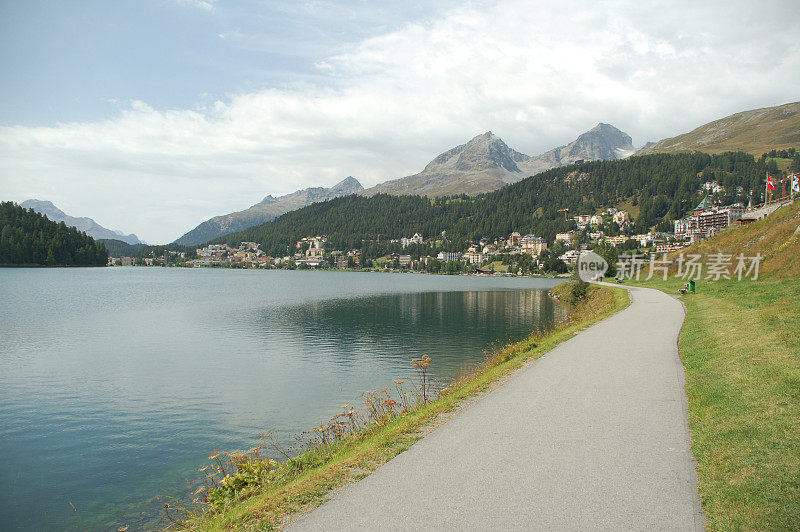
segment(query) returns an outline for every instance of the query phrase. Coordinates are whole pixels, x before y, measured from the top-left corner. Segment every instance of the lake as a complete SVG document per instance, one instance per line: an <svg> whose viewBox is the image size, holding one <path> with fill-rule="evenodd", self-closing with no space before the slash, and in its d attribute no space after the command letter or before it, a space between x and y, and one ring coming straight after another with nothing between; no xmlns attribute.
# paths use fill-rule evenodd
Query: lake
<svg viewBox="0 0 800 532"><path fill-rule="evenodd" d="M393 379L412 377L411 358L429 353L434 377L445 380L461 369L481 360L493 343L521 339L535 329L547 329L567 311L544 292L559 282L549 279L342 272L129 268L0 269L0 529L43 529L106 530L129 524L133 530L164 525L156 496L168 493L183 496L188 492L185 479L194 477L213 449L245 449L254 445L258 434L272 429L281 443L323 422L367 390L390 386Z"/></svg>

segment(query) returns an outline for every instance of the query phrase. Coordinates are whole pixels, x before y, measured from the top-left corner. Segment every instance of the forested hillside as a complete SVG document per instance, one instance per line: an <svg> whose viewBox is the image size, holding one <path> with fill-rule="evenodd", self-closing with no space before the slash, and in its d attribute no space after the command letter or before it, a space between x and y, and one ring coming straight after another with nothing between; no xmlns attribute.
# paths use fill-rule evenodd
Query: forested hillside
<svg viewBox="0 0 800 532"><path fill-rule="evenodd" d="M132 257L139 256L143 250L149 250L155 246L148 246L145 244L139 244L131 245L126 242L114 239L98 239L97 242L103 244L108 251L108 256L118 258L127 256Z"/></svg>
<svg viewBox="0 0 800 532"><path fill-rule="evenodd" d="M293 251L293 244L302 237L321 234L328 235L331 249L365 248L419 232L427 239L438 236L445 230L448 237L443 249L463 250L466 242L486 238L506 237L512 232L533 233L552 241L555 233L573 228L572 214L594 214L603 208L627 202L639 209L635 229L645 231L655 226L667 229L671 223L692 209L702 197L697 191L703 182L715 180L727 190L718 199L724 204L738 201L747 202L749 191L754 191L754 201L763 187L765 172L778 172L775 162L739 151L715 155L699 153L659 154L633 157L618 161L595 161L550 170L485 195L430 199L426 197L377 195L370 197L350 196L319 203L286 214L274 221L220 238L216 242L258 241L269 255L281 256ZM569 208L570 220L557 210Z"/></svg>
<svg viewBox="0 0 800 532"><path fill-rule="evenodd" d="M12 202L1 202L0 207L0 264L9 265L106 265L108 256L107 251L102 243L98 244L90 237L72 227L67 227L65 223L56 223L31 209L25 209Z"/></svg>

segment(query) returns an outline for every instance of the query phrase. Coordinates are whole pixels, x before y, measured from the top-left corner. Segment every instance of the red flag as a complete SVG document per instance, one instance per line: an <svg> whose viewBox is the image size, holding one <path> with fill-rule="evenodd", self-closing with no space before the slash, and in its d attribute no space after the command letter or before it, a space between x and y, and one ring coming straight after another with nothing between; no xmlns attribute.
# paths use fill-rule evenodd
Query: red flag
<svg viewBox="0 0 800 532"><path fill-rule="evenodd" d="M773 191L775 190L775 186L772 181L771 177L768 173L767 175L767 181L766 185L768 190Z"/></svg>

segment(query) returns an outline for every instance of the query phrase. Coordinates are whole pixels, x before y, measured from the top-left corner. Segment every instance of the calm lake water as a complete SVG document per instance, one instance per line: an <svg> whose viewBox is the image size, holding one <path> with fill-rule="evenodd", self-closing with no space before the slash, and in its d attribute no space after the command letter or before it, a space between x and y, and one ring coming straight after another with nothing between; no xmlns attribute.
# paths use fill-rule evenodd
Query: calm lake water
<svg viewBox="0 0 800 532"><path fill-rule="evenodd" d="M362 391L390 386L392 379L411 377L410 358L426 353L433 357L432 373L445 380L465 365L474 364L493 342L520 339L535 329L549 327L566 312L545 293L557 280L337 272L203 270L151 268L99 268L91 269L0 269L0 529L113 529L126 524L134 529L159 527L163 519L156 496L168 493L186 495L186 477L194 478L211 450L251 448L259 433L273 429L283 442L339 413L341 404L353 403Z"/></svg>

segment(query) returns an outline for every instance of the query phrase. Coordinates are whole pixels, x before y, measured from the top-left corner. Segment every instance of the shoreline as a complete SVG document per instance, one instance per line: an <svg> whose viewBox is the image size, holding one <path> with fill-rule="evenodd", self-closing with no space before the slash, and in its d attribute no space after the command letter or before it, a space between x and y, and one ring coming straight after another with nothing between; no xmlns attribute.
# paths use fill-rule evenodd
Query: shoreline
<svg viewBox="0 0 800 532"><path fill-rule="evenodd" d="M246 430L234 432L227 432L237 434L237 439L232 443L230 438L218 438L216 433L211 430L207 430L203 423L197 425L197 430L191 433L197 433L202 441L201 445L192 444L188 449L194 453L189 456L194 458L194 466L190 466L185 475L181 474L176 483L164 482L163 488L174 494L183 494L185 485L184 480L187 476L194 480L196 476L196 468L203 465L209 451L218 447L225 449L240 448L246 448L257 443L254 439L258 433L265 428L275 428L282 429L288 426L293 434L297 434L306 429L315 426L318 422L329 419L330 415L335 414L339 405L357 398L359 393L369 388L382 387L387 383L391 385L391 380L397 376L406 377L413 373L408 364L409 359L412 355L411 349L415 348L429 353L436 358L433 369L439 375L441 380L446 382L453 375L460 370L460 366L465 365L471 366L478 363L483 357L483 350L489 348L493 341L497 345L513 340L524 338L533 330L541 327L550 328L553 321L560 320L567 311L560 305L556 305L542 292L560 281L510 279L504 278L493 278L489 279L454 277L450 278L432 277L396 277L378 275L368 276L346 275L339 277L327 273L311 274L300 274L294 275L282 273L262 276L255 273L240 276L221 273L212 273L198 274L195 278L192 273L175 270L168 272L150 272L124 271L115 273L106 271L73 271L68 274L64 272L58 273L48 270L19 269L21 270L6 271L5 279L9 282L4 285L10 289L15 288L23 289L27 286L32 287L39 287L34 292L59 303L58 308L84 308L104 311L96 315L105 320L104 316L108 316L110 321L105 323L112 324L119 323L128 329L130 322L126 317L130 315L144 315L146 324L153 324L156 320L146 316L152 316L139 311L146 309L160 309L164 310L173 309L171 303L165 307L161 304L177 300L173 298L182 294L186 296L186 300L181 297L182 303L177 307L179 315L194 317L194 311L190 307L198 310L197 319L191 319L192 323L199 323L204 330L208 331L209 339L214 333L214 327L220 327L220 331L224 325L226 330L237 330L226 327L227 320L220 320L217 316L218 312L203 305L208 299L204 297L199 297L198 293L212 295L217 292L221 298L219 304L231 308L240 308L230 306L231 301L237 304L242 301L247 300L242 304L247 307L251 302L256 306L252 308L258 308L266 305L272 308L273 304L262 302L273 300L269 295L274 287L288 286L293 287L292 292L296 289L305 296L297 302L304 311L314 310L315 306L311 302L319 297L313 289L305 291L309 286L317 288L330 285L331 289L322 292L322 296L327 302L328 294L333 298L345 298L345 304L348 299L357 298L362 295L370 297L378 291L381 298L385 296L389 299L380 299L374 304L378 309L382 305L386 308L394 308L395 303L401 308L434 308L429 312L425 314L424 323L431 324L429 329L427 325L421 330L424 331L413 336L421 341L417 342L397 340L398 347L389 349L394 356L390 359L386 359L392 365L388 371L380 371L377 365L373 371L367 364L362 371L373 374L370 378L365 380L351 379L358 386L350 386L343 388L344 394L342 398L333 401L321 400L310 402L299 402L293 399L288 400L284 410L297 419L301 419L302 423L295 423L290 427L283 422L283 414L278 414L277 422L273 422L273 414L258 411L270 409L273 404L279 404L272 398L278 396L272 394L256 395L256 400L252 401L255 413L249 418L256 419L255 423L250 422ZM440 304L438 308L447 309L461 309L461 305L465 305L463 316L484 315L486 310L506 308L515 313L521 311L525 313L512 320L517 324L513 331L513 336L510 330L506 332L508 324L504 325L498 321L491 329L480 327L483 323L491 323L482 319L478 323L479 327L476 331L476 341L463 341L459 338L465 334L460 328L468 324L455 317L463 314L455 314L446 321L445 325L449 328L455 328L449 337L459 344L454 350L451 346L447 346L447 350L443 349L442 357L437 356L436 344L447 340L437 340L437 335L427 332L439 330L439 326L432 325L435 321L431 313L436 312L436 306L431 307L430 305L420 306L426 301L434 303L440 301L449 305L443 308ZM66 507L71 513L65 516L66 522L78 521L85 522L95 522L94 512L99 516L108 514L105 509L111 507L102 505L118 498L110 493L108 497L104 495L96 497L97 505L90 511L90 503L95 502L88 496L81 500L72 498L78 510L76 514L70 507ZM248 326L252 330L252 325L267 324L270 320L265 318L261 312L248 312L243 320L239 312L231 312L226 314L244 326ZM147 466L147 471L172 470L176 458L185 463L190 460L183 457L188 453L181 451L171 457L169 453L161 453L158 459L168 462L163 468L161 463L156 463L155 467ZM461 294L446 294L437 297L445 299L439 299L435 296L418 292L442 291L451 292L456 291L461 292L480 291L492 291L499 290L505 292L517 290L518 294L506 295L505 294L472 296ZM174 385L179 386L183 385L179 381L185 381L186 385L191 385L192 381L198 382L192 378L187 378L186 375L195 376L195 371L183 363L172 365L171 370L179 369L184 375L177 379ZM123 490L125 502L138 498L137 487L147 482L138 483L138 473L136 477L131 476L136 482L126 483ZM167 339L166 345L177 348L177 351L190 352L194 347L198 347L199 342L181 343L179 339L174 341ZM384 346L380 343L370 344L360 350L361 354L369 354L368 351L372 351L377 356L384 356L383 352ZM98 429L112 435L120 433L120 438L130 438L130 436L122 435L122 431L130 434L130 431L124 431L111 426L99 424ZM97 286L102 288L102 293L109 296L99 300L90 296L96 290L84 290L86 284L82 284L83 280L88 282L88 287ZM122 305L124 312L118 312L120 297L124 297L126 293L135 294L135 298L131 304ZM107 393L113 394L125 400L125 389L119 395L115 389L107 388L97 390L97 396L105 397ZM102 344L109 345L107 341L119 337L117 333L102 334L103 342L95 342L98 346ZM285 328L290 334L294 330L289 324L290 320L298 318L287 317L283 320L278 320L282 325L281 329ZM382 336L382 328L373 326L365 330L377 338ZM58 508L58 500L53 503L48 501L40 505L45 511ZM155 488L146 492L145 497L162 494L162 486L160 485ZM162 518L161 524L154 527L158 528L163 525L163 513L156 502L153 514ZM129 521L123 517L119 522L120 525L131 524L133 528L139 528L134 519ZM343 352L341 360L335 359L336 364L342 361L346 364L350 359L343 358L353 356L351 352ZM235 387L226 391L221 388L220 395L228 395L237 393ZM370 319L370 312L364 312L364 318L357 323L366 324ZM284 355L274 360L279 361L284 358L292 358L292 353L284 349ZM149 449L154 448L145 439L140 447L135 447L136 449L143 448ZM357 301L344 307L357 309L363 305ZM15 295L8 298L8 302L18 299L16 295L18 291L16 289L7 293ZM260 351L257 344L252 348L246 348L245 353ZM383 323L383 320L391 319L394 313L384 314L379 323ZM254 382L253 386L264 386L259 384L257 379L246 377L246 381ZM133 348L128 349L122 346L122 352L114 348L114 353L127 352L133 352ZM193 414L191 410L186 417L187 423L193 423ZM243 297L235 287L243 287L248 294ZM308 323L304 318L309 316L308 314L300 314L300 324ZM548 316L547 320L543 320L541 325L535 315ZM191 362L197 356L187 356L180 360ZM102 371L95 372L89 371L86 376L93 379L96 373L102 373ZM315 318L336 315L328 312L320 316L310 316L316 320ZM233 386L237 385L236 379L230 378L227 383ZM79 418L83 415L79 410L71 418ZM140 506L146 509L152 506L148 501ZM396 291L401 292L396 296L382 291ZM465 304L468 299L473 302L478 302L477 306ZM113 406L104 410L113 413L117 411ZM144 479L149 482L154 475L148 474ZM164 323L161 319L161 313L152 314L158 317L158 321ZM87 295L75 298L71 296L75 293ZM46 341L51 337L55 338L56 333L45 336ZM280 303L273 306L277 308L283 308L284 304ZM302 380L296 382L312 382L311 378ZM554 306L557 306L555 316L551 315ZM56 422L52 425L48 423L46 427L57 427ZM410 324L412 321L404 320L401 324ZM507 307L502 302L511 302L511 306ZM333 377L325 380L338 380L340 377ZM108 446L109 451L114 451L115 446ZM113 511L116 515L120 507L115 507ZM223 356L219 365L226 364ZM67 471L72 468L65 467L59 471ZM117 331L116 327L107 328L107 330ZM229 399L223 397L222 402L228 403ZM351 336L343 336L345 343ZM199 370L196 376L202 378L202 374ZM273 336L264 334L263 338L270 338ZM455 303L459 306L450 307L450 303ZM204 287L199 293L194 289ZM80 492L74 491L78 497L82 496ZM98 357L102 348L97 347ZM52 518L48 517L43 520L50 522ZM326 399L329 395L321 395L322 399ZM105 477L97 479L105 483ZM325 304L324 307L331 308L331 304ZM254 287L254 290L247 290L246 287ZM147 374L138 377L147 379ZM386 321L387 325L392 325L392 321ZM122 422L126 423L124 416L121 416ZM22 497L18 497L14 500L22 501ZM75 282L63 282L66 280L75 280ZM321 335L328 334L324 331L320 331ZM49 515L57 515L52 510ZM190 320L178 320L178 323ZM270 327L270 330L275 331L275 327ZM309 408L302 408L305 403ZM266 317L271 319L273 313ZM158 326L155 332L158 337ZM187 329L196 332L195 328ZM155 408L156 416L160 415ZM20 482L25 481L22 475ZM151 294L145 298L140 296ZM339 302L334 305L338 309ZM261 357L257 353L254 358ZM137 374L145 373L137 370ZM269 397L269 399L261 399L261 397ZM31 464L37 461L31 459ZM266 422L258 421L263 418ZM282 436L281 441L287 440ZM275 317L281 313L274 313ZM227 426L226 422L220 426ZM111 483L103 485L113 486ZM321 410L318 405L324 406ZM252 374L242 373L246 376ZM184 390L178 394L183 395ZM166 412L166 407L161 411ZM223 290L217 290L218 286ZM294 296L290 299L294 302ZM125 359L121 355L120 360ZM291 407L288 403L294 403ZM95 285L96 281L101 284ZM361 386L360 382L366 383ZM372 360L361 358L361 360ZM134 511L131 515L138 513ZM204 333L200 335L202 339ZM245 359L250 357L245 355ZM23 415L20 419L25 419ZM105 470L117 468L107 468ZM404 329L410 331L412 329ZM512 310L519 309L519 311Z"/></svg>
<svg viewBox="0 0 800 532"><path fill-rule="evenodd" d="M349 482L361 479L398 454L407 449L435 426L440 417L461 407L462 403L500 385L526 363L532 362L585 328L627 307L631 303L628 291L623 288L593 286L586 301L575 303L567 317L545 334L532 333L528 338L505 346L450 385L434 400L364 428L339 440L310 448L303 453L278 464L262 481L235 492L212 514L195 514L179 524L184 528L221 529L242 526L282 527L289 515L307 511L321 504L331 491ZM565 292L557 298L568 303L571 291L560 287L569 286L562 283L547 291Z"/></svg>
<svg viewBox="0 0 800 532"><path fill-rule="evenodd" d="M411 274L441 276L470 276L487 278L498 277L524 278L541 279L559 279L570 280L571 274L559 274L555 275L537 274L521 275L510 273L496 272L492 274L470 273L448 273L404 270L366 269L347 269L329 268L325 269L317 268L302 269L272 268L243 268L221 267L199 267L171 265L173 266L97 266L111 269L120 268L155 269L166 269L173 268L191 270L209 270L216 271L221 270L244 271L288 271L321 272L366 273ZM43 267L60 267L58 266L40 266ZM28 267L30 266L19 265L19 267Z"/></svg>

